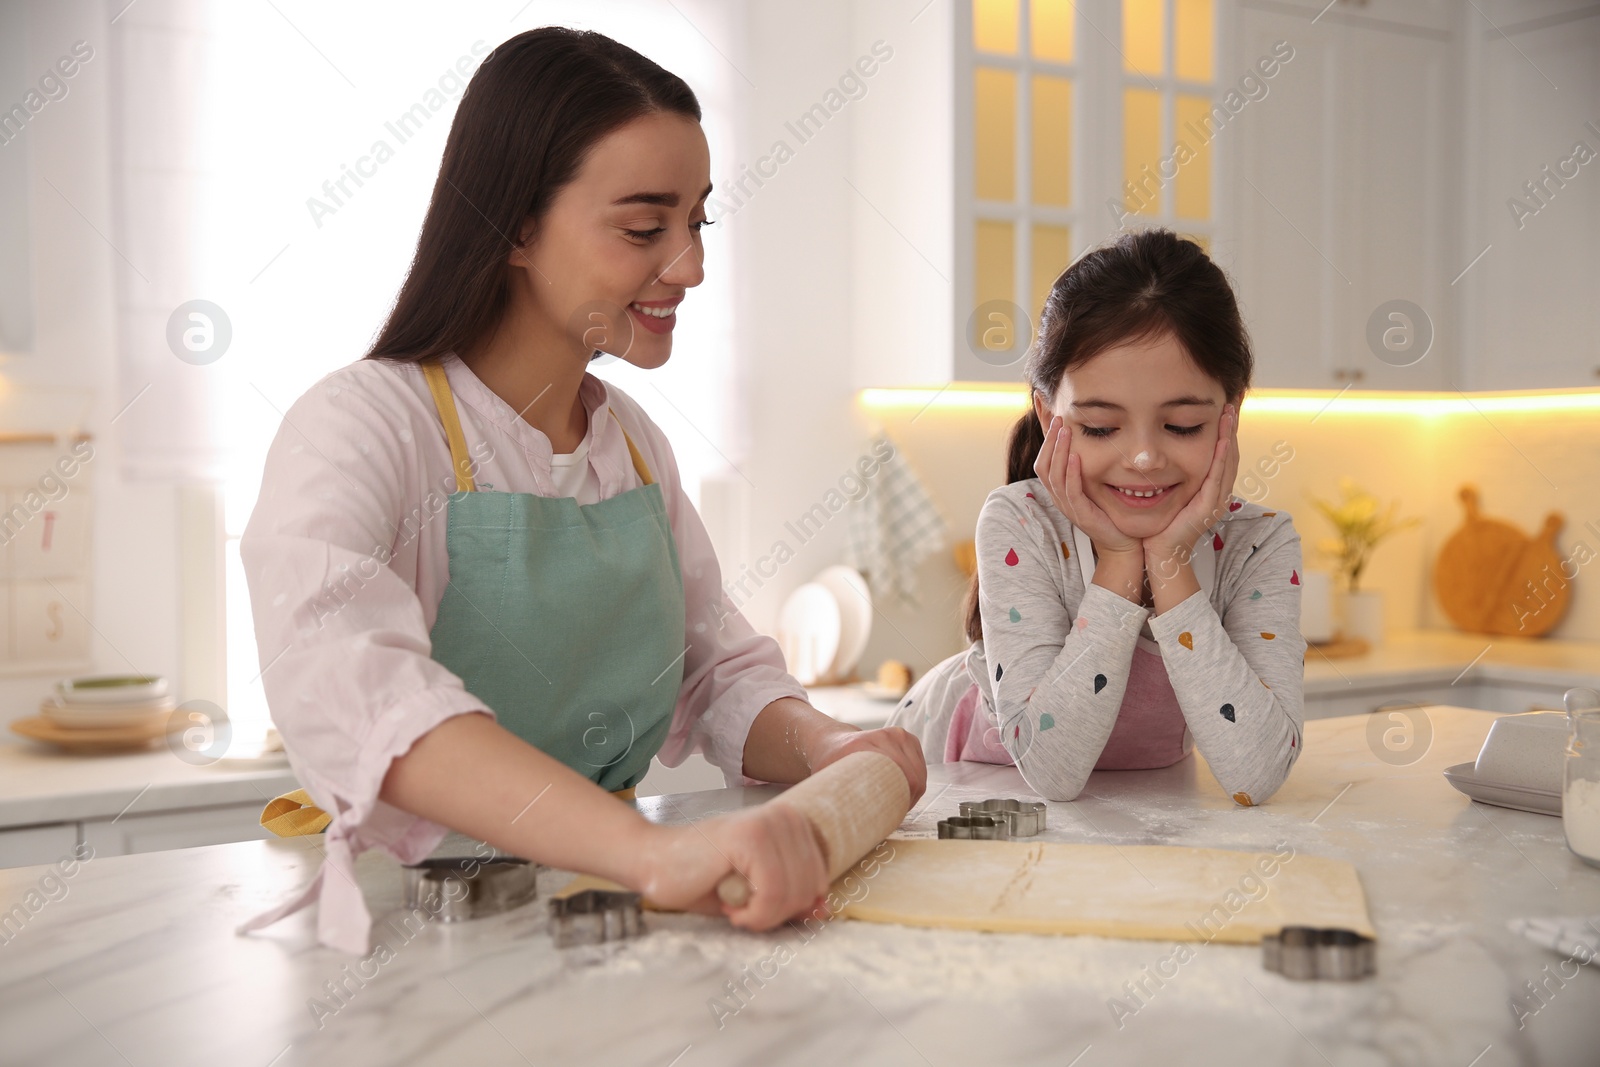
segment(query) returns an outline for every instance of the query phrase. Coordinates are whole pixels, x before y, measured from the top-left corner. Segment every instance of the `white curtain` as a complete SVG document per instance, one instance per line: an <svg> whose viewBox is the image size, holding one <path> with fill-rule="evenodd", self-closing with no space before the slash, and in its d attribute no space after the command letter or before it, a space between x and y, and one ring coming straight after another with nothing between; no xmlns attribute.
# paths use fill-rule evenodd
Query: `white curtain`
<svg viewBox="0 0 1600 1067"><path fill-rule="evenodd" d="M664 0L537 0L520 11L501 5L260 3L191 0L109 0L116 87L112 124L119 286L118 432L127 470L133 477L226 482L230 529L238 530L253 505L262 455L288 406L320 376L360 357L388 310L409 262L462 82L452 69L524 29L554 23L593 28L633 46L685 78L702 99L716 182L735 169L735 72L727 57L738 52L742 18L734 0L668 3ZM732 243L724 225L707 230L708 278L686 304L670 365L647 375L616 366L602 372L638 398L671 436L692 493L704 475L740 458L732 434ZM209 364L202 353L175 354L169 327L203 347L208 329L221 332L223 315L232 333L227 350ZM336 202L328 193L381 140L393 155ZM420 129L401 143L387 125L418 103L437 107ZM173 326L174 311L197 299L222 309L219 316L203 306Z"/></svg>
<svg viewBox="0 0 1600 1067"><path fill-rule="evenodd" d="M121 440L125 475L153 479L221 478L221 433L214 399L219 369L180 361L166 344L167 322L176 308L211 287L196 253L205 221L196 206L212 198L228 178L204 152L201 123L204 94L196 90L208 84L220 58L209 28L206 5L160 2L132 7L110 24L106 61L114 65L111 101L111 154L117 313L118 374L114 387L115 431ZM121 5L114 0L107 5L107 19L117 16Z"/></svg>

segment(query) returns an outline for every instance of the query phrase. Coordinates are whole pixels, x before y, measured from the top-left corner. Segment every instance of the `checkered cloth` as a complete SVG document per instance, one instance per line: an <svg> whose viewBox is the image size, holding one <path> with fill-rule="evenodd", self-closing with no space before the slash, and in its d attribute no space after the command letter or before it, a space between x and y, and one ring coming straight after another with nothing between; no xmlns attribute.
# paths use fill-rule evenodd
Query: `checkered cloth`
<svg viewBox="0 0 1600 1067"><path fill-rule="evenodd" d="M850 530L850 553L852 565L866 576L875 599L915 604L916 569L923 560L946 545L947 527L929 495L897 448L871 481L869 492L852 507ZM881 437L872 441L872 452L882 455L890 443Z"/></svg>

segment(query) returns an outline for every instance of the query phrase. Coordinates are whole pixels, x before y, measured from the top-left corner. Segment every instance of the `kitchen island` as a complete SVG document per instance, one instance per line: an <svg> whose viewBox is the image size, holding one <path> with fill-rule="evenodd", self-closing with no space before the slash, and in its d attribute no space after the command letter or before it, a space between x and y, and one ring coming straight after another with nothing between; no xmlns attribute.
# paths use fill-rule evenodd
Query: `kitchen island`
<svg viewBox="0 0 1600 1067"><path fill-rule="evenodd" d="M69 878L52 866L0 870L0 907L43 893L44 904L0 937L0 1063L68 1065L575 1064L1094 1064L1594 1064L1600 1044L1600 975L1509 931L1512 917L1600 914L1600 870L1583 865L1565 846L1559 818L1474 804L1443 780L1443 767L1473 760L1494 715L1440 705L1423 709L1404 745L1370 730L1374 716L1309 721L1305 755L1280 793L1262 807L1240 808L1225 797L1199 757L1160 771L1095 773L1078 802L1050 805L1047 840L1120 844L1172 844L1266 851L1281 843L1355 864L1379 935L1377 977L1357 983L1296 983L1262 969L1260 947L1199 943L1176 965L1172 942L939 931L845 921L752 935L705 916L648 915L649 932L639 941L557 950L550 944L544 900L505 915L463 924L403 923L397 864L370 852L357 867L375 918L373 955L359 959L316 947L310 911L246 938L233 928L310 879L320 859L320 838L249 842L77 862ZM1013 768L961 763L930 768L930 788L898 833L927 838L962 799L1029 794ZM644 798L639 808L658 821L689 820L762 800L774 786ZM540 873L541 899L570 877L551 869Z"/></svg>

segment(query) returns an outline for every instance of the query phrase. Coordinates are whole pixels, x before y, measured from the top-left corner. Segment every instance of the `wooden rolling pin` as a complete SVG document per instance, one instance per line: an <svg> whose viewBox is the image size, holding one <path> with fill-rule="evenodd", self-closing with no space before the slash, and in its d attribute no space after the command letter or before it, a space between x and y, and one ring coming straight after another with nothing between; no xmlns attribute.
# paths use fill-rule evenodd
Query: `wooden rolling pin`
<svg viewBox="0 0 1600 1067"><path fill-rule="evenodd" d="M831 883L899 827L911 806L908 780L893 760L877 752L852 753L789 788L768 803L796 808L810 820L825 858ZM730 907L742 907L749 901L750 887L743 875L735 871L722 879L717 888L718 897Z"/></svg>

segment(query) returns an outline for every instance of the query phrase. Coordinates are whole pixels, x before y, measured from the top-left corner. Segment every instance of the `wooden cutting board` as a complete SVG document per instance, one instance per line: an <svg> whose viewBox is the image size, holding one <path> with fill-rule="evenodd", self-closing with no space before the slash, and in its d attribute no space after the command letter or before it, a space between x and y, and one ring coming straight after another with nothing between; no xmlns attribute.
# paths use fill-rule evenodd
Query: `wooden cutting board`
<svg viewBox="0 0 1600 1067"><path fill-rule="evenodd" d="M1560 622L1570 602L1571 583L1564 574L1556 539L1565 518L1558 512L1549 513L1540 532L1530 537L1508 522L1481 516L1477 488L1464 484L1459 493L1465 512L1465 522L1441 548L1434 570L1434 590L1445 613L1458 628L1469 632L1513 636L1544 636Z"/></svg>
<svg viewBox="0 0 1600 1067"><path fill-rule="evenodd" d="M69 752L82 752L86 753L142 750L153 746L187 724L181 717L163 715L154 720L113 727L64 727L41 715L14 720L10 725L12 731L22 736L57 746Z"/></svg>

